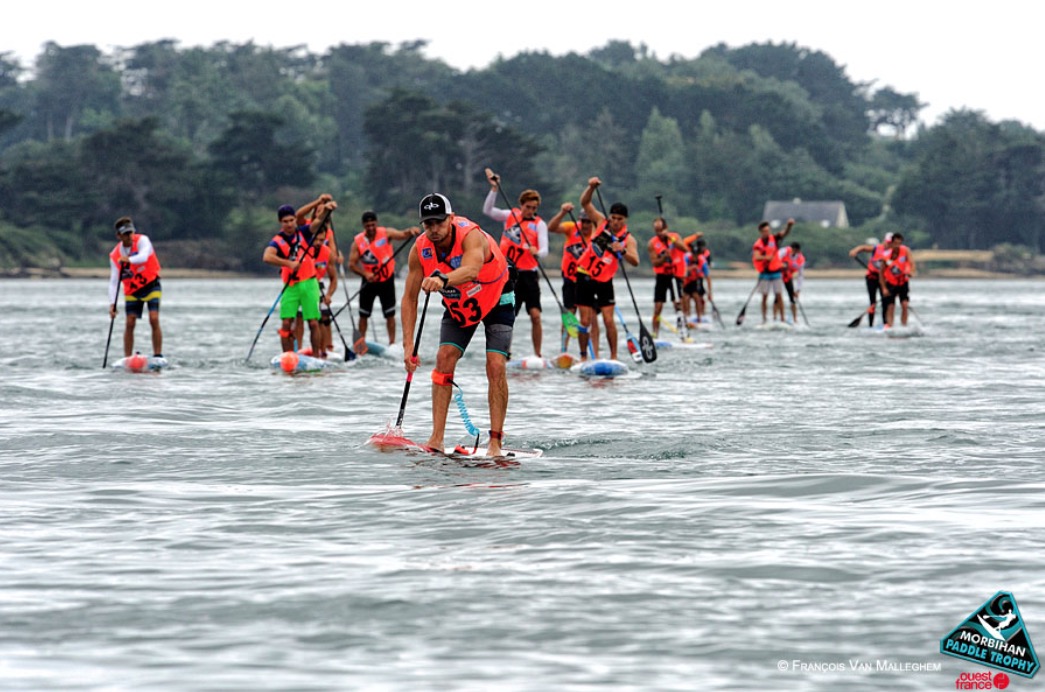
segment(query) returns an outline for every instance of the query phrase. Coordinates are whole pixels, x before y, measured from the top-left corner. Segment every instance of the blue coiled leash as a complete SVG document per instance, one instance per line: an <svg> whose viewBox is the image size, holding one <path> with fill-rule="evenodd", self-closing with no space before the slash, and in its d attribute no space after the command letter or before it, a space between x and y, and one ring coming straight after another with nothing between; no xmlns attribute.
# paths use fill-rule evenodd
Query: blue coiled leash
<svg viewBox="0 0 1045 692"><path fill-rule="evenodd" d="M463 423L468 433L476 438L473 448L473 453L478 449L481 436L481 432L473 423L463 398L463 391L457 383L451 380L450 383L456 390L453 397Z"/></svg>

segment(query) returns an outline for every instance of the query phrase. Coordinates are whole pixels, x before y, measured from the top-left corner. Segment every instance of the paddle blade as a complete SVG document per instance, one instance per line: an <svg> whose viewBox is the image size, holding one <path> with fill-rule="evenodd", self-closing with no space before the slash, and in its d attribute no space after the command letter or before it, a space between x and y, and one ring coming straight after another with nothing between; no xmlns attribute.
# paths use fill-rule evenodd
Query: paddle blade
<svg viewBox="0 0 1045 692"><path fill-rule="evenodd" d="M633 361L640 364L643 360L640 343L633 335L628 335L626 342L629 353Z"/></svg>
<svg viewBox="0 0 1045 692"><path fill-rule="evenodd" d="M563 311L561 314L562 323L569 336L576 338L583 328L579 323L577 317L572 313L568 311Z"/></svg>
<svg viewBox="0 0 1045 692"><path fill-rule="evenodd" d="M662 315L658 318L661 325L667 328L674 333L678 333L678 329L676 325Z"/></svg>
<svg viewBox="0 0 1045 692"><path fill-rule="evenodd" d="M713 303L711 304L713 316L716 322L719 324L720 328L724 328L724 323L718 310L716 306Z"/></svg>
<svg viewBox="0 0 1045 692"><path fill-rule="evenodd" d="M646 363L654 362L657 358L657 352L655 343L643 324L640 323L640 334L639 339L642 358Z"/></svg>
<svg viewBox="0 0 1045 692"><path fill-rule="evenodd" d="M741 326L744 320L747 306L745 305L741 311L736 319L736 326Z"/></svg>
<svg viewBox="0 0 1045 692"><path fill-rule="evenodd" d="M863 318L865 314L861 314L847 325L849 329L850 328L855 328L859 325Z"/></svg>
<svg viewBox="0 0 1045 692"><path fill-rule="evenodd" d="M403 449L407 448L416 447L416 443L405 437L401 426L397 425L392 425L389 421L384 431L371 435L368 439L365 444L384 452Z"/></svg>

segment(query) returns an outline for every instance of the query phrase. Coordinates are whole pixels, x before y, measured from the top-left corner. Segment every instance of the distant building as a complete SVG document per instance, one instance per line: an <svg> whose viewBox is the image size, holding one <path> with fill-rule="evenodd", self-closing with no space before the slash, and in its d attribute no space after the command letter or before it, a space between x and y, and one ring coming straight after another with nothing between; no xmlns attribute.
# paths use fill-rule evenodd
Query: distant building
<svg viewBox="0 0 1045 692"><path fill-rule="evenodd" d="M766 201L762 218L770 223L774 229L784 225L789 218L794 218L797 222L816 223L823 227L848 228L849 223L844 202L838 201L806 201L796 198L791 201Z"/></svg>

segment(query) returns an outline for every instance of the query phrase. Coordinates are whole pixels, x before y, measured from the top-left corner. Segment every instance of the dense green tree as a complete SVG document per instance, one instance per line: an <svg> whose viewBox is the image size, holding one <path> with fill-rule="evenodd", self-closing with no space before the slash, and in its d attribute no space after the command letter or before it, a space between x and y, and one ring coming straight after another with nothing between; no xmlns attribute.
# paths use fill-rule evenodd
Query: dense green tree
<svg viewBox="0 0 1045 692"><path fill-rule="evenodd" d="M236 189L250 201L255 201L283 186L306 186L314 180L312 152L305 143L281 141L280 132L286 121L281 115L253 110L231 113L228 128L208 147L212 160L211 169L225 176L226 184Z"/></svg>
<svg viewBox="0 0 1045 692"><path fill-rule="evenodd" d="M79 149L78 144L57 140L49 143L31 142L18 145L5 152L5 166L0 177L0 195L5 201L1 208L6 218L18 226L55 226L63 229L82 231L86 219L90 219L95 208L101 201L101 193L92 180L78 169ZM87 242L86 249L93 250L93 244Z"/></svg>
<svg viewBox="0 0 1045 692"><path fill-rule="evenodd" d="M636 165L638 180L636 196L643 206L653 209L657 195L663 196L668 216L677 216L680 209L690 210L691 206L687 185L690 175L685 153L686 149L678 122L673 118L663 116L655 106L650 114L648 123L642 134Z"/></svg>
<svg viewBox="0 0 1045 692"><path fill-rule="evenodd" d="M939 126L925 132L917 144L914 164L902 175L893 200L894 209L902 215L917 217L923 221L934 242L945 248L986 248L1001 242L1019 242L1040 245L1042 237L1043 195L1045 191L1045 170L1042 165L1045 141L1042 136L1021 127L1004 127L988 122L981 112L962 110L948 113Z"/></svg>
<svg viewBox="0 0 1045 692"><path fill-rule="evenodd" d="M36 64L37 77L35 84L36 107L39 113L38 127L43 129L45 139L49 141L59 137L69 141L75 134L84 130L81 120L88 110L119 115L120 76L95 46L81 45L64 48L53 42L48 42Z"/></svg>
<svg viewBox="0 0 1045 692"><path fill-rule="evenodd" d="M78 169L90 180L98 202L85 220L85 225L105 226L120 215L130 214L150 228L150 236L160 240L176 237L199 237L204 231L184 221L186 212L192 211L191 201L197 198L198 181L190 149L160 131L158 121L153 118L120 121L111 129L94 133L83 140L80 146Z"/></svg>
<svg viewBox="0 0 1045 692"><path fill-rule="evenodd" d="M872 130L876 132L890 134L897 139L902 139L907 136L907 131L916 123L920 112L925 108L925 104L920 103L916 95L912 94L901 94L888 87L876 90L871 99L868 113Z"/></svg>

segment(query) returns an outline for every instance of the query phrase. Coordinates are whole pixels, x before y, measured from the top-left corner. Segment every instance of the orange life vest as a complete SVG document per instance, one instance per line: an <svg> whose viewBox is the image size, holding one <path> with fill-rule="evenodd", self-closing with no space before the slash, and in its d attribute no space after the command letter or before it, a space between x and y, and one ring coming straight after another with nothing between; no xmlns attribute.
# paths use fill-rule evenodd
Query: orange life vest
<svg viewBox="0 0 1045 692"><path fill-rule="evenodd" d="M706 254L700 253L696 260L692 259L692 255L688 256L686 268L685 283L689 284L694 282L698 279L707 275L707 269L708 263Z"/></svg>
<svg viewBox="0 0 1045 692"><path fill-rule="evenodd" d="M783 266L782 270L783 274L783 281L791 281L794 275L798 274L801 270L805 263L805 257L800 251L796 252L792 247L783 248L782 255Z"/></svg>
<svg viewBox="0 0 1045 692"><path fill-rule="evenodd" d="M272 240L283 259L301 259L298 269L292 277L290 267L281 267L281 278L284 284L294 285L312 278L316 276L314 257L314 253L309 251L309 245L301 232L296 230L292 239L293 244L281 233L277 233Z"/></svg>
<svg viewBox="0 0 1045 692"><path fill-rule="evenodd" d="M752 263L755 269L760 273L773 273L782 271L783 266L783 262L778 255L778 245L776 235L770 234L766 239L760 238L753 243L752 254ZM769 254L772 256L767 260L754 260L754 254Z"/></svg>
<svg viewBox="0 0 1045 692"><path fill-rule="evenodd" d="M900 286L907 283L911 269L911 262L910 251L907 246L902 245L898 248L894 248L884 257L883 275L887 284L894 286Z"/></svg>
<svg viewBox="0 0 1045 692"><path fill-rule="evenodd" d="M512 209L504 223L504 229L500 241L500 249L508 261L520 271L536 271L538 266L536 257L529 248L537 248L539 243L537 229L541 218L536 216L532 219L524 219L519 209Z"/></svg>
<svg viewBox="0 0 1045 692"><path fill-rule="evenodd" d="M669 255L669 261L653 267L654 273L681 277L685 276L686 269L685 258L686 252L678 248L674 242L680 238L673 232L669 232L666 241L655 234L651 240L653 247L653 255L658 255L666 251Z"/></svg>
<svg viewBox="0 0 1045 692"><path fill-rule="evenodd" d="M360 254L360 263L374 274L373 283L384 282L394 277L395 266L393 248L385 227L377 227L373 241L367 238L365 231L357 234L354 240Z"/></svg>
<svg viewBox="0 0 1045 692"><path fill-rule="evenodd" d="M568 233L564 242L561 265L561 272L563 277L570 281L576 281L578 261L590 240L582 236L576 224L572 222L567 222L562 226L566 227L566 224L572 224L572 230Z"/></svg>
<svg viewBox="0 0 1045 692"><path fill-rule="evenodd" d="M891 250L888 244L883 243L876 246L872 253L871 258L868 263L868 270L866 276L868 278L877 279L881 269L883 267L885 258Z"/></svg>
<svg viewBox="0 0 1045 692"><path fill-rule="evenodd" d="M442 255L425 233L416 238L416 251L424 276L429 276L437 271L446 273L460 267L464 251L464 240L470 233L481 232L487 242L488 255L475 280L447 288L442 291L442 302L454 320L462 326L467 327L478 323L499 303L503 287L508 279L508 264L496 241L471 220L458 215L452 215L453 243L447 254Z"/></svg>
<svg viewBox="0 0 1045 692"><path fill-rule="evenodd" d="M605 233L609 241L624 242L629 232L625 225L618 234L614 235L608 230L608 223L604 220L597 230L592 235L592 241L587 246L578 261L577 272L588 275L591 279L601 282L607 282L613 279L619 266L619 257L607 246L604 250L599 243L599 237Z"/></svg>
<svg viewBox="0 0 1045 692"><path fill-rule="evenodd" d="M153 251L144 263L136 265L127 263L120 263L122 243L118 243L110 254L110 259L121 268L121 277L125 296L130 295L143 288L153 281L159 278L161 268L154 247ZM128 252L128 256L137 254L141 234L133 233L130 250Z"/></svg>

